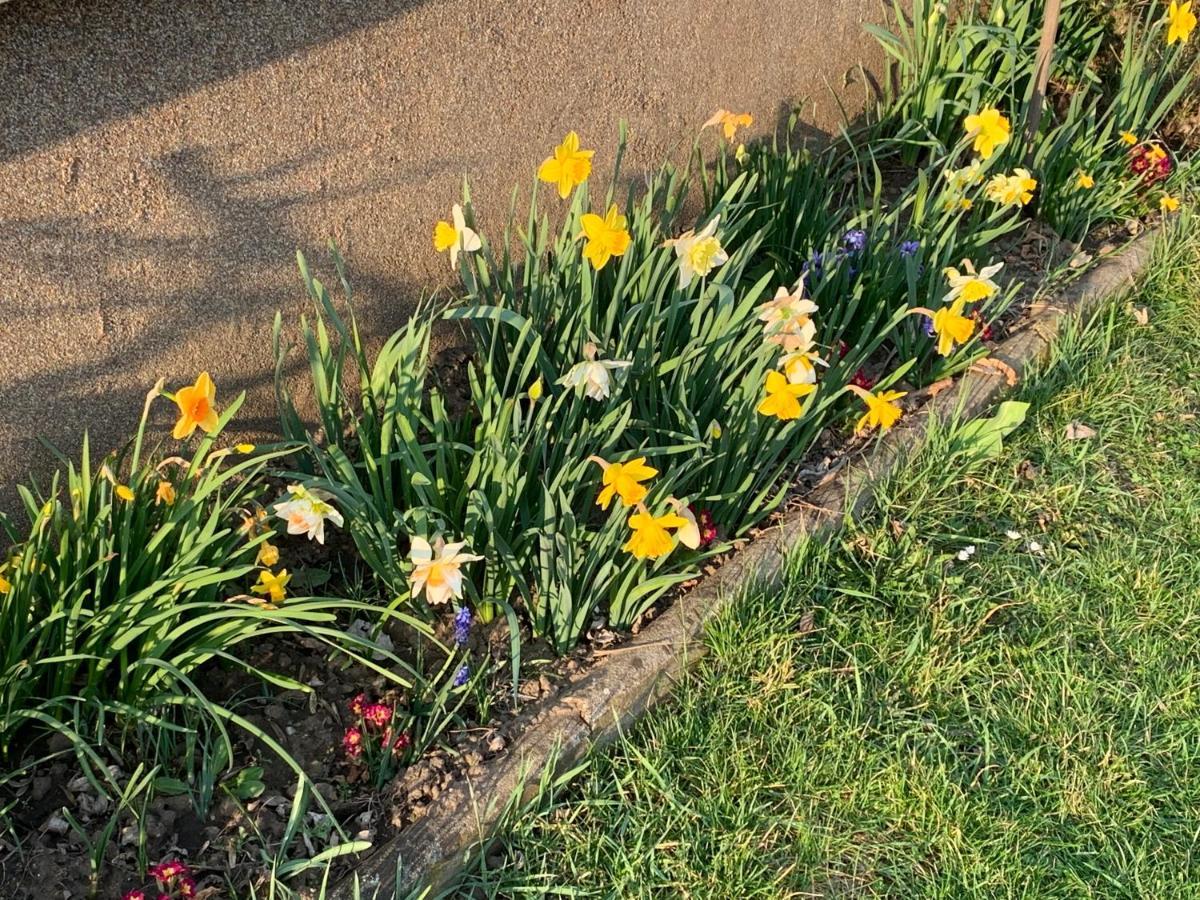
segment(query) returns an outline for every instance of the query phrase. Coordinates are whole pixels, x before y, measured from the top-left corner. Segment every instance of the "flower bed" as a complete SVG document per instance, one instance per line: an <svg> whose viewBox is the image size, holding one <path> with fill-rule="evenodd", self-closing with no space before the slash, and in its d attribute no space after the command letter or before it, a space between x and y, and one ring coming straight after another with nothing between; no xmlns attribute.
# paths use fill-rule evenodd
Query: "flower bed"
<svg viewBox="0 0 1200 900"><path fill-rule="evenodd" d="M23 805L14 832L41 830L46 859L71 857L82 881L184 897L222 882L298 887L423 814L458 776L504 750L514 713L583 673L588 661L653 617L686 584L762 526L795 492L799 472L820 478L836 454L894 428L918 394L982 362L1030 292L1009 278L1047 228L1073 242L1098 229L1174 210L1187 167L1153 137L1191 80L1179 57L1196 21L1185 3L1128 24L1118 62L1100 65L1114 39L1083 2L1065 4L1059 85L1039 133L1027 145L1018 134L1032 82L1038 18L1031 3L995 4L989 21L955 21L918 1L912 24L879 36L898 63L896 85L866 125L825 149L736 143L751 115L721 110L705 124L685 170L668 166L620 196L622 133L607 189L595 185L596 155L571 131L540 165L526 221L497 240L478 232L470 190L433 231L433 244L462 279L452 301L420 310L373 355L366 353L340 257L332 258L347 299L338 302L300 259L314 314L298 323L320 424L311 429L290 398L283 319L276 319L277 388L284 443L216 448L241 401L226 405L207 374L172 392L155 385L133 442L94 470L85 458L45 491L24 491L29 527L3 523L14 548L0 575L6 629L4 745L10 749L1 787ZM430 362L430 335L440 321L461 328L471 346L464 365L443 373ZM154 410L173 403L177 424L161 450L146 447ZM173 868L175 850L187 851L190 870Z"/></svg>

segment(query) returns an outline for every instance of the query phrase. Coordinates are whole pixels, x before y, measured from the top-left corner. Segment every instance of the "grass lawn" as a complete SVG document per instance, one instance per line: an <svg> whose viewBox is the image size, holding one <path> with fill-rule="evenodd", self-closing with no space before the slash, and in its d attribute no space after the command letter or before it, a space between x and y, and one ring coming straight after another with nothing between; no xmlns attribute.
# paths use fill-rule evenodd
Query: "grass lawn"
<svg viewBox="0 0 1200 900"><path fill-rule="evenodd" d="M804 549L784 591L749 595L709 632L712 653L678 693L615 749L594 759L570 789L548 798L457 889L480 897L1171 897L1200 896L1200 448L1200 252L1195 228L1185 226L1131 300L1149 308L1149 324L1140 326L1123 300L1063 338L1053 359L1017 393L1032 404L1026 424L1009 439L1002 457L964 470L938 441L885 490L881 510L829 546ZM1068 439L1072 422L1094 429L1094 437Z"/></svg>

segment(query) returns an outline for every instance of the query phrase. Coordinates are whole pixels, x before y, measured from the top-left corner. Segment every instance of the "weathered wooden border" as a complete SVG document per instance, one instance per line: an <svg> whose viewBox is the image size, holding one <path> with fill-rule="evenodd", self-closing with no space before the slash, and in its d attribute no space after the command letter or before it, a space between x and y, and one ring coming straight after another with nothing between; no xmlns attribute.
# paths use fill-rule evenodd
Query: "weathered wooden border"
<svg viewBox="0 0 1200 900"><path fill-rule="evenodd" d="M470 859L473 852L493 835L506 811L533 798L541 780L575 766L592 748L610 742L646 712L704 652L703 629L746 585L771 586L781 582L790 552L802 539L834 535L846 517L860 516L872 503L876 486L925 441L931 418L974 417L985 411L1008 387L1002 375L969 373L916 412L864 454L810 494L801 508L791 511L678 600L667 611L616 652L598 660L586 677L524 715L520 735L506 754L484 764L481 775L465 778L441 797L436 807L370 856L332 892L333 900L352 900L356 876L364 898L400 897L421 889L433 894L449 885ZM1018 377L1046 354L1065 316L1086 314L1103 299L1131 285L1151 259L1158 230L1146 232L1062 290L1050 301L1035 302L1013 333L993 350L992 356L1012 367Z"/></svg>

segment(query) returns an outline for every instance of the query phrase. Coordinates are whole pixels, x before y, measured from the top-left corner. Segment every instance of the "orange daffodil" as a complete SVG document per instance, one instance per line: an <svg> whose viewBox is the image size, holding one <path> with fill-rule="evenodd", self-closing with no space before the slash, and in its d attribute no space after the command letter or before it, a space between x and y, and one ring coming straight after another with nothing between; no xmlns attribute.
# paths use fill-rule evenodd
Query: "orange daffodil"
<svg viewBox="0 0 1200 900"><path fill-rule="evenodd" d="M459 252L475 252L481 249L482 243L478 234L466 225L463 211L461 205L456 203L452 207L451 221L440 221L436 223L433 235L433 241L436 251L440 253L448 250L451 269L457 269Z"/></svg>
<svg viewBox="0 0 1200 900"><path fill-rule="evenodd" d="M995 150L1007 142L1010 136L1010 124L1007 118L995 107L987 107L965 118L964 127L968 138L973 138L973 149L981 159L989 159Z"/></svg>
<svg viewBox="0 0 1200 900"><path fill-rule="evenodd" d="M565 137L562 143L555 148L553 156L545 160L538 169L537 176L541 181L556 185L560 198L565 199L570 195L572 189L586 181L590 174L593 150L580 150L580 142L577 133L571 130Z"/></svg>
<svg viewBox="0 0 1200 900"><path fill-rule="evenodd" d="M296 535L305 534L310 541L314 539L322 545L324 541L324 524L328 520L338 527L343 527L343 516L329 503L333 496L325 491L295 484L287 486L287 490L293 499L278 502L274 505L275 515L287 523L288 534Z"/></svg>
<svg viewBox="0 0 1200 900"><path fill-rule="evenodd" d="M197 427L211 435L218 426L219 417L215 407L216 388L208 372L200 373L193 385L180 388L172 398L178 407L179 417L173 430L174 439L183 440L191 436Z"/></svg>
<svg viewBox="0 0 1200 900"><path fill-rule="evenodd" d="M603 218L595 213L587 213L581 216L580 223L582 231L575 239L586 239L582 255L591 262L595 270L600 271L613 256L619 257L625 254L631 242L626 216L620 214L616 205L612 204Z"/></svg>
<svg viewBox="0 0 1200 900"><path fill-rule="evenodd" d="M1177 42L1187 43L1191 33L1197 25L1197 16L1191 11L1192 1L1181 3L1171 0L1167 12L1166 21L1168 28L1165 43L1169 46Z"/></svg>
<svg viewBox="0 0 1200 900"><path fill-rule="evenodd" d="M595 503L603 509L607 510L614 496L618 496L625 506L633 506L645 499L649 489L641 483L649 480L658 474L658 470L646 465L645 457L639 457L624 463L611 463L592 455L588 460L601 466L603 487Z"/></svg>
<svg viewBox="0 0 1200 900"><path fill-rule="evenodd" d="M690 229L677 238L665 240L663 247L674 247L679 267L679 280L678 285L681 290L687 287L695 276L704 278L716 267L722 265L729 259L717 235L720 216L716 216L698 233Z"/></svg>
<svg viewBox="0 0 1200 900"><path fill-rule="evenodd" d="M703 124L702 129L706 129L713 126L720 126L727 141L732 141L740 127L749 127L753 122L752 116L747 113L733 113L720 108L712 117Z"/></svg>
<svg viewBox="0 0 1200 900"><path fill-rule="evenodd" d="M410 560L414 567L409 576L412 597L416 599L423 591L429 605L442 605L452 599L461 599L463 580L461 566L466 563L481 560L482 556L462 552L465 541L446 543L440 534L436 536L432 545L425 538L413 535L410 544Z"/></svg>
<svg viewBox="0 0 1200 900"><path fill-rule="evenodd" d="M588 341L584 346L584 361L574 365L558 383L570 388L582 387L586 396L593 400L600 401L609 397L611 388L611 371L623 369L632 365L632 361L598 360L599 350L594 342Z"/></svg>

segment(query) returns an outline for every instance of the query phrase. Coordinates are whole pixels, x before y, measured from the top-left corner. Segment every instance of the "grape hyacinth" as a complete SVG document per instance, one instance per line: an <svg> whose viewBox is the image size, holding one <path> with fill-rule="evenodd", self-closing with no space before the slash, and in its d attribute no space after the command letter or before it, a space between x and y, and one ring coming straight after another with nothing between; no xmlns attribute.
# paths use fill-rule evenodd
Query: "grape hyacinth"
<svg viewBox="0 0 1200 900"><path fill-rule="evenodd" d="M454 687L460 687L467 683L470 677L470 666L464 663L457 671L452 682Z"/></svg>
<svg viewBox="0 0 1200 900"><path fill-rule="evenodd" d="M908 259L916 255L920 249L920 242L917 240L904 240L899 246L899 252L902 257Z"/></svg>
<svg viewBox="0 0 1200 900"><path fill-rule="evenodd" d="M472 613L468 607L464 606L458 609L454 618L455 634L454 638L456 646L461 649L468 643L473 620Z"/></svg>

